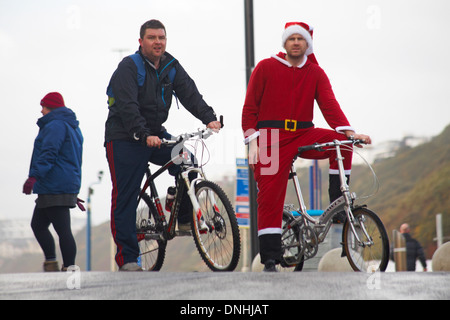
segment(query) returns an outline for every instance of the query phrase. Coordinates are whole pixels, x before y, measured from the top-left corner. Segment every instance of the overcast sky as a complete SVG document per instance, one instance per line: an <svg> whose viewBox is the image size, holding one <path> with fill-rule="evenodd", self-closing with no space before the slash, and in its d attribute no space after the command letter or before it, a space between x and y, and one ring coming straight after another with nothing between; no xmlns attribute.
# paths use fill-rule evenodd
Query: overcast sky
<svg viewBox="0 0 450 320"><path fill-rule="evenodd" d="M85 139L83 174L83 185L79 196L86 198L88 185L96 180L97 172L102 169L105 173L103 183L95 187L96 192L93 198L93 222L97 224L109 219L111 183L103 146L104 124L107 116L106 89L110 77L122 57L132 53L138 48L139 29L143 22L153 18L159 19L166 25L168 36L167 51L177 58L195 81L206 101L225 117L226 129L207 143L213 156L205 171L212 177L233 173L235 158L244 155L240 125L240 118L245 92L244 0L228 0L100 1L30 0L12 1L0 0L0 94L3 113L0 119L0 193L1 201L0 218L31 218L35 197L21 194L22 186L27 177L34 140L38 132L36 121L41 116L39 102L47 92L58 91L63 95L67 105L77 113ZM439 134L450 121L449 40L450 23L448 16L450 0L390 0L323 0L311 1L289 0L254 0L256 62L281 51L281 34L287 21L304 21L314 26L314 46L317 59L330 78L337 98L351 123L359 132L370 134L375 144L388 140L401 139L404 135L431 136ZM203 125L182 108L178 110L174 103L166 126L172 134L195 130ZM171 180L164 178L159 187L162 196ZM317 110L315 124L327 127ZM74 216L85 217L74 209Z"/></svg>

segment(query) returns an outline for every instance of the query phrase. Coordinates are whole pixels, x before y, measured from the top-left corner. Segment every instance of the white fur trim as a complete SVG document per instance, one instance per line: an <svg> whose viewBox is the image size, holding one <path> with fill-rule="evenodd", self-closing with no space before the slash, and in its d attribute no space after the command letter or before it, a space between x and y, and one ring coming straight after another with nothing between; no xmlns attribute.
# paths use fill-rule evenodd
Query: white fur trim
<svg viewBox="0 0 450 320"><path fill-rule="evenodd" d="M287 60L283 59L276 55L272 55L272 59L273 58L289 67L293 67ZM304 57L304 61L296 68L301 68L306 64L307 60L308 60L306 54Z"/></svg>
<svg viewBox="0 0 450 320"><path fill-rule="evenodd" d="M260 132L258 131L254 133L253 134L246 138L245 138L244 142L246 145L250 143L253 140L259 137L260 136Z"/></svg>
<svg viewBox="0 0 450 320"><path fill-rule="evenodd" d="M329 169L329 174L332 175L339 175L339 170L337 169ZM345 175L351 175L351 170L344 170Z"/></svg>
<svg viewBox="0 0 450 320"><path fill-rule="evenodd" d="M284 48L286 42L288 38L294 34L299 34L303 36L307 42L308 44L308 48L306 51L306 55L309 55L313 53L313 43L311 35L308 30L307 30L299 25L293 25L285 29L282 35L282 47Z"/></svg>
<svg viewBox="0 0 450 320"><path fill-rule="evenodd" d="M352 131L356 133L355 129L353 127L349 126L339 126L341 127L336 127L335 131L338 133L342 134L346 133L343 131Z"/></svg>
<svg viewBox="0 0 450 320"><path fill-rule="evenodd" d="M282 229L280 228L267 228L258 231L258 236L260 236L270 234L282 234Z"/></svg>

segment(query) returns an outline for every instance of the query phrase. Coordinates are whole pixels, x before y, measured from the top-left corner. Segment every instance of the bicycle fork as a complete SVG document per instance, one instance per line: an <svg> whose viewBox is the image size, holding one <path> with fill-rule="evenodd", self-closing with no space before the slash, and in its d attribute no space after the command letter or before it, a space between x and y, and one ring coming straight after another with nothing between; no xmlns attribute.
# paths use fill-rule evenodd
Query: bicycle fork
<svg viewBox="0 0 450 320"><path fill-rule="evenodd" d="M194 168L196 169L192 169L182 172L181 174L186 184L187 188L187 193L190 198L191 202L193 206L193 209L196 214L197 221L199 224L199 229L203 232L210 232L210 227L206 223L205 219L203 217L200 205L198 202L195 192L195 186L198 181L204 180L203 173L200 169ZM200 177L190 181L189 177L189 173L193 171L198 173Z"/></svg>
<svg viewBox="0 0 450 320"><path fill-rule="evenodd" d="M349 184L348 186L343 163L344 157L342 156L341 149L340 145L338 140L334 140L337 143L336 148L337 159L339 169L339 173L341 184L341 191L345 200L346 205L345 210L347 217L349 223L353 234L358 242L363 246L368 245L373 245L373 241L368 234L364 224L362 221L359 221L359 225L361 228L365 237L370 241L366 242L361 241L360 237L359 237L355 228L355 219L351 210L351 206L353 201L355 197L350 193Z"/></svg>

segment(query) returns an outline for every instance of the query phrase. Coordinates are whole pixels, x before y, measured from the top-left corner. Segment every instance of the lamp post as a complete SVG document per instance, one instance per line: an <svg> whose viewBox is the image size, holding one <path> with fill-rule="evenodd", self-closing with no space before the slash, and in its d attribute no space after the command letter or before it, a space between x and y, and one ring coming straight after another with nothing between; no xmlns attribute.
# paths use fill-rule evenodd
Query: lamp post
<svg viewBox="0 0 450 320"><path fill-rule="evenodd" d="M94 193L93 186L97 184L100 184L103 176L103 171L99 171L98 174L98 180L95 182L90 184L89 189L88 187L87 209L87 216L86 237L86 271L91 271L91 197Z"/></svg>
<svg viewBox="0 0 450 320"><path fill-rule="evenodd" d="M255 63L254 33L253 3L253 0L244 0L245 30L246 67L246 80L248 85ZM253 171L249 167L249 188L250 222L250 232L251 254L252 261L259 252L259 244L257 230L257 190L256 183L254 179Z"/></svg>

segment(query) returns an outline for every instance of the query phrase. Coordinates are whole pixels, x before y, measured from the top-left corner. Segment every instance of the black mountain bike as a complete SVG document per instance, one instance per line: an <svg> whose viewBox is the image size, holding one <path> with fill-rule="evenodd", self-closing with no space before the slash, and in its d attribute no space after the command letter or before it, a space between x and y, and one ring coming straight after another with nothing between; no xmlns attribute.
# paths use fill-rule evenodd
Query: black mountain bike
<svg viewBox="0 0 450 320"><path fill-rule="evenodd" d="M203 170L193 163L190 155L184 147L185 142L194 138L203 140L214 134L211 129L206 128L193 133L182 134L174 140L163 140L161 145L176 145L173 158L153 174L147 169L145 182L139 194L136 224L136 229L140 250L140 263L144 270L153 271L159 271L164 263L167 242L177 236L193 236L197 248L206 265L213 271L233 271L238 264L241 248L239 228L233 207L224 191L216 184L206 179ZM171 210L167 217L160 200L155 184L155 179L175 164L181 164L181 170L178 176L174 201ZM193 207L190 231L182 231L176 230L176 223L181 204L182 196L186 190ZM190 174L194 173L197 177L191 181Z"/></svg>

